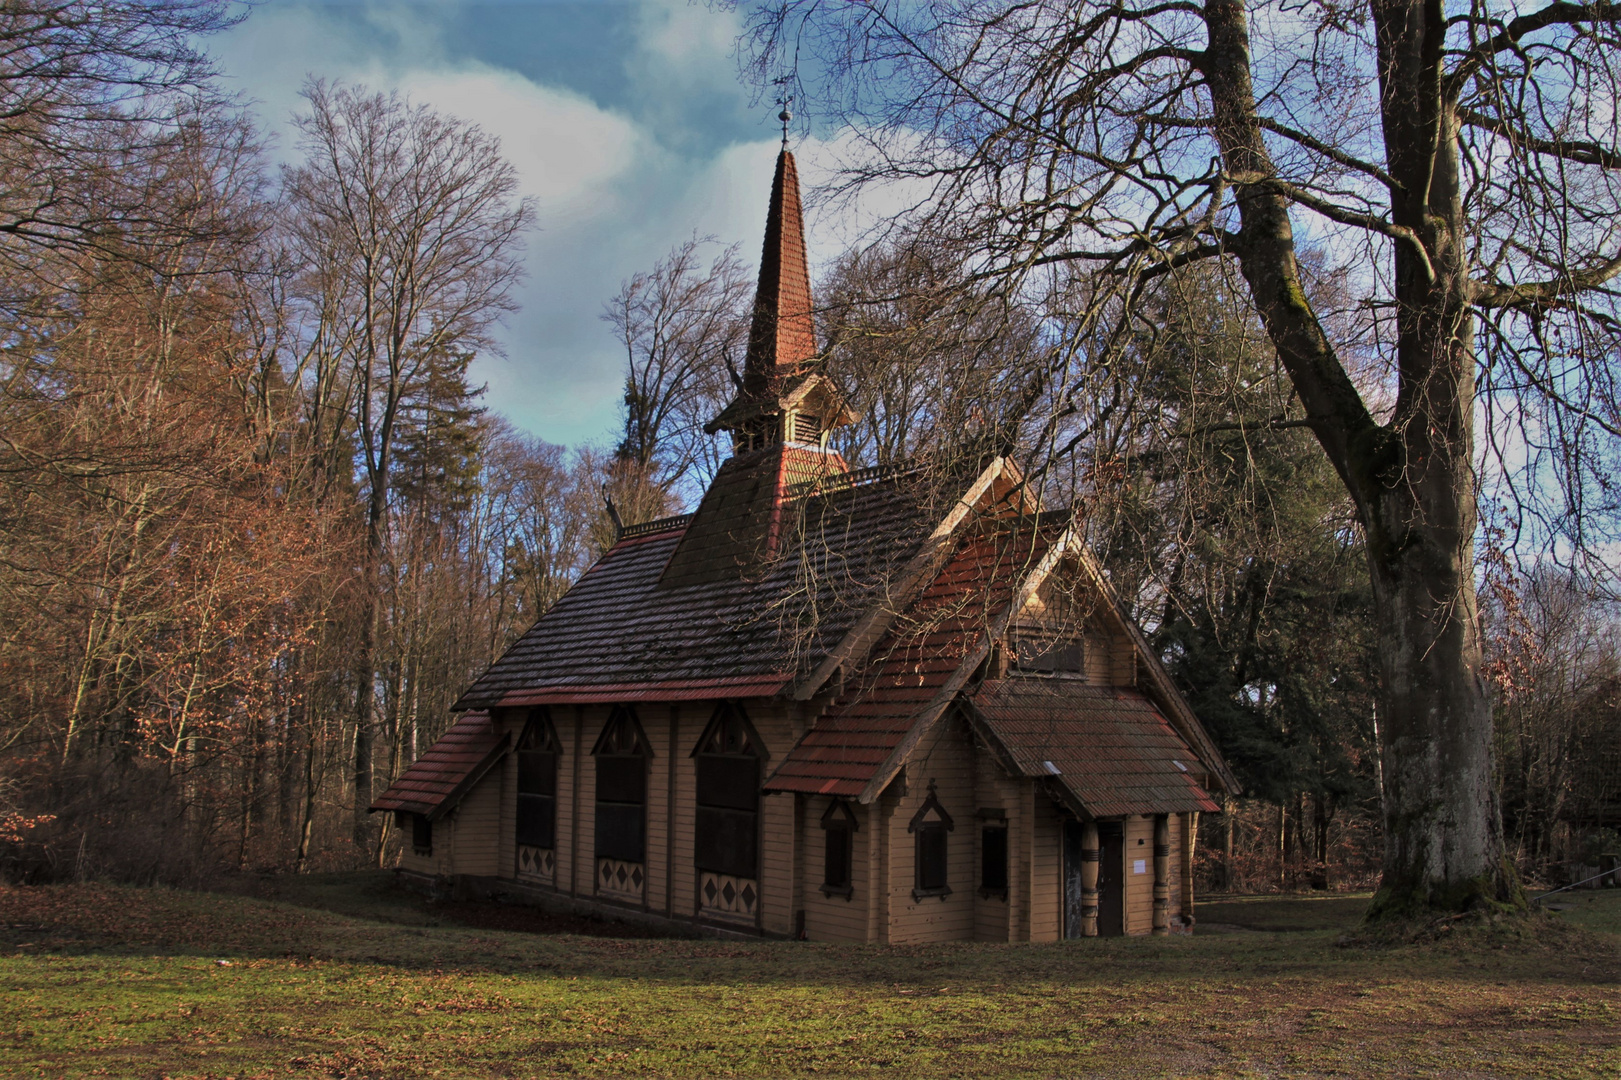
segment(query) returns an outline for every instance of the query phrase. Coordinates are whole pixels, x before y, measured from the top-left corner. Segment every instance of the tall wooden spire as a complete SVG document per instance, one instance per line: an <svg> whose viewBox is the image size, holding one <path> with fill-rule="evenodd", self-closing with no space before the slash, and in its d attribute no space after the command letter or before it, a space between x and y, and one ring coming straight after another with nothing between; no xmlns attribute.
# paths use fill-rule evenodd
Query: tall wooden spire
<svg viewBox="0 0 1621 1080"><path fill-rule="evenodd" d="M813 309L805 244L801 199L795 161L791 152L783 148L777 160L760 267L758 286L745 364L743 396L758 401L776 396L784 379L800 372L816 357Z"/></svg>

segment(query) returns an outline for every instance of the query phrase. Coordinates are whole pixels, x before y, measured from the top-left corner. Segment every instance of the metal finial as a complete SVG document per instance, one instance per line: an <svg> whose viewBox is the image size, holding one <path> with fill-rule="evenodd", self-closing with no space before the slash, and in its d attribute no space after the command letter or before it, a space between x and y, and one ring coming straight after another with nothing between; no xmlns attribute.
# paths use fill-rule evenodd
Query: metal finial
<svg viewBox="0 0 1621 1080"><path fill-rule="evenodd" d="M793 101L792 94L777 99L777 103L782 107L782 111L778 113L778 118L782 125L782 147L787 148L789 135L789 124L792 119L792 114L788 107Z"/></svg>

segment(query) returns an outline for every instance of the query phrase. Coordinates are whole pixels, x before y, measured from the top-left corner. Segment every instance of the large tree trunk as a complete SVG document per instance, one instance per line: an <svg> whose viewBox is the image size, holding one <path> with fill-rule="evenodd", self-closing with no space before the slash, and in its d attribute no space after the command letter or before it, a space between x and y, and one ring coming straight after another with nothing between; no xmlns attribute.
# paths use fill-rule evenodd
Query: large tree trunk
<svg viewBox="0 0 1621 1080"><path fill-rule="evenodd" d="M1481 654L1473 576L1473 486L1459 485L1470 497L1425 500L1403 487L1429 488L1421 474L1378 501L1378 520L1368 523L1369 562L1374 588L1384 703L1379 735L1385 787L1385 853L1382 881L1371 916L1415 917L1432 910L1461 911L1486 901L1524 903L1513 875L1505 863L1492 768L1492 710L1480 669Z"/></svg>
<svg viewBox="0 0 1621 1080"><path fill-rule="evenodd" d="M1491 706L1483 680L1474 581L1475 484L1472 457L1474 347L1454 121L1439 91L1443 14L1438 0L1379 0L1376 4L1388 169L1400 186L1391 193L1396 296L1398 398L1392 421L1381 424L1370 414L1318 320L1302 284L1289 214L1258 120L1251 80L1247 17L1240 0L1210 0L1205 9L1211 42L1203 59L1227 173L1234 178L1242 228L1235 244L1242 270L1275 347L1299 394L1310 424L1355 501L1366 529L1383 677L1384 710L1379 728L1383 766L1386 852L1382 884L1370 915L1402 918L1468 909L1484 902L1525 904L1515 876L1503 859L1500 821L1492 775Z"/></svg>

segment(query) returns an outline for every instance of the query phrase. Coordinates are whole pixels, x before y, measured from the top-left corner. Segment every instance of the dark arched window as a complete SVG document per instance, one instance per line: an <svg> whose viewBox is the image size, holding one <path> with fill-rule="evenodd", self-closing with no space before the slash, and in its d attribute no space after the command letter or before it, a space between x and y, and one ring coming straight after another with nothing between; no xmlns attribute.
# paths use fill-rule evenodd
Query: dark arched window
<svg viewBox="0 0 1621 1080"><path fill-rule="evenodd" d="M758 874L761 763L766 753L741 707L725 702L717 710L694 751L697 767L695 862L699 870L753 880Z"/></svg>
<svg viewBox="0 0 1621 1080"><path fill-rule="evenodd" d="M555 848L557 776L559 744L547 710L538 708L532 710L518 745L517 756L518 767L516 840L519 845L543 849Z"/></svg>
<svg viewBox="0 0 1621 1080"><path fill-rule="evenodd" d="M651 749L638 721L630 708L621 706L615 708L593 751L596 762L595 854L597 859L610 859L642 864L645 858L645 835L647 776Z"/></svg>

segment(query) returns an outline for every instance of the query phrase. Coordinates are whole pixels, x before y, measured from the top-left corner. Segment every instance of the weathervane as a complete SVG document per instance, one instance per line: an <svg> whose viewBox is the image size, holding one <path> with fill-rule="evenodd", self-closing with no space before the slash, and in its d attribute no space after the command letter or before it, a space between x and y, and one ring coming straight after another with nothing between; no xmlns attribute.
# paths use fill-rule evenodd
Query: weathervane
<svg viewBox="0 0 1621 1080"><path fill-rule="evenodd" d="M788 144L789 132L789 124L792 119L792 114L789 108L794 99L793 94L783 94L775 99L777 104L782 108L777 117L782 125L782 145L785 150ZM782 90L791 82L791 76L784 76L772 81Z"/></svg>

